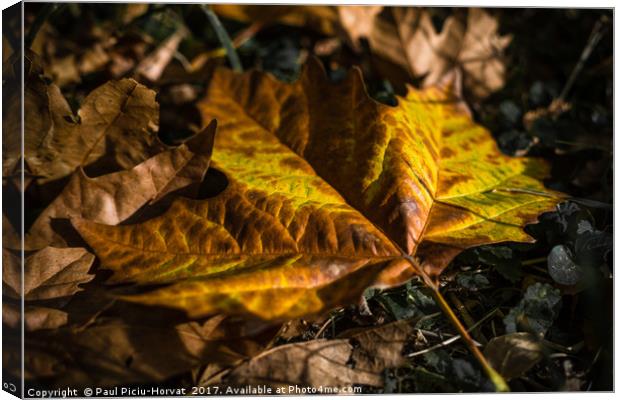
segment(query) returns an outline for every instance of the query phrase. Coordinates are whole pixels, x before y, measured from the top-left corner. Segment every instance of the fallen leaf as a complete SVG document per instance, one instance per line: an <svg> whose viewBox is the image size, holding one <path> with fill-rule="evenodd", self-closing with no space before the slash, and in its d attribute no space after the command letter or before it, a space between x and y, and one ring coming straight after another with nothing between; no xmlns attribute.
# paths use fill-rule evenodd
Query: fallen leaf
<svg viewBox="0 0 620 400"><path fill-rule="evenodd" d="M42 135L51 127L51 120L46 109L47 105L45 94L45 82L39 77L42 72L40 64L31 60L32 55L24 56L24 81L25 85L22 101L21 88L21 75L22 61L18 54L13 54L8 60L3 63L3 100L6 106L3 113L2 130L2 140L3 179L19 174L19 163L21 156L22 136L21 113L23 105L24 113L24 120L30 120L28 127L38 135Z"/></svg>
<svg viewBox="0 0 620 400"><path fill-rule="evenodd" d="M521 332L518 332L492 338L486 346L484 350L485 356L493 367L506 379L512 379L520 377L542 360L544 356L544 348L540 341L533 334Z"/></svg>
<svg viewBox="0 0 620 400"><path fill-rule="evenodd" d="M95 257L83 248L59 248L47 247L27 257L23 269L23 282L24 294L22 298L22 271L20 259L8 250L3 249L2 259L3 263L3 295L7 297L3 303L3 323L8 326L17 329L21 327L21 318L24 318L24 326L27 332L44 329L54 329L66 324L68 320L68 315L65 311L50 307L31 304L32 301L53 300L70 297L80 290L79 284L86 283L92 280L95 276L87 274ZM23 315L21 305L13 305L6 301L10 298L27 301L23 308Z"/></svg>
<svg viewBox="0 0 620 400"><path fill-rule="evenodd" d="M562 300L560 290L550 285L537 282L527 288L520 302L514 307L510 311L503 320L507 332L512 333L526 331L544 337L546 333L552 326L555 320L559 315L562 304Z"/></svg>
<svg viewBox="0 0 620 400"><path fill-rule="evenodd" d="M2 236L3 248L14 249L20 249L22 245L22 239L20 235L16 231L11 221L7 215L3 213L2 218ZM18 218L21 219L21 215L18 216ZM20 209L15 211L20 212ZM5 209L4 212L9 211Z"/></svg>
<svg viewBox="0 0 620 400"><path fill-rule="evenodd" d="M333 35L338 28L338 16L336 8L328 6L294 5L276 5L210 4L214 12L222 17L248 23L262 22L263 23L280 23L292 26L310 28L327 35Z"/></svg>
<svg viewBox="0 0 620 400"><path fill-rule="evenodd" d="M87 95L76 117L56 85L46 83L41 76L42 72L36 55L28 53L30 68L26 78L24 101L25 116L24 137L24 158L29 172L36 177L40 184L69 175L80 166L109 172L130 168L163 150L156 137L158 119L158 106L155 100L155 92L130 79L108 82ZM9 138L3 145L3 172L5 176L13 172L21 154L18 140ZM19 128L20 112L8 114L7 122L9 132Z"/></svg>
<svg viewBox="0 0 620 400"><path fill-rule="evenodd" d="M405 361L401 354L404 344L413 331L410 322L401 321L391 324L352 333L346 338L328 340L320 339L285 345L268 350L235 368L223 380L235 385L257 385L264 384L275 388L282 387L286 388L290 385L308 386L316 388L320 387L339 388L361 385L382 386L383 382L382 372L387 368L394 368L402 365Z"/></svg>
<svg viewBox="0 0 620 400"><path fill-rule="evenodd" d="M152 82L157 81L161 76L164 70L174 56L182 40L184 39L188 32L186 28L180 28L169 37L152 53L141 61L136 68L136 74L140 75Z"/></svg>
<svg viewBox="0 0 620 400"><path fill-rule="evenodd" d="M130 3L128 4L124 4L125 9L122 15L123 23L127 24L139 17L143 15L148 11L149 7L149 3Z"/></svg>
<svg viewBox="0 0 620 400"><path fill-rule="evenodd" d="M258 352L259 346L250 339L245 339L235 336L230 340L219 338L219 326L224 318L216 316L204 321L197 321L178 323L164 322L125 321L117 318L103 317L85 329L77 329L72 326L63 327L55 331L42 331L28 335L26 346L29 350L25 363L27 374L32 377L48 377L55 387L111 387L121 384L161 382L173 376L188 372L191 368L207 363L220 362L229 366L242 357L250 357Z"/></svg>
<svg viewBox="0 0 620 400"><path fill-rule="evenodd" d="M76 172L60 194L38 217L28 231L24 245L25 249L32 250L51 245L58 247L66 246L68 238L65 232L57 232L53 227L53 220L78 217L110 225L115 225L125 220L148 202L153 202L173 191L202 180L209 165L217 124L213 121L203 131L179 146L165 151L154 156L129 170L109 174L90 179L81 168Z"/></svg>
<svg viewBox="0 0 620 400"><path fill-rule="evenodd" d="M338 7L340 23L344 29L353 47L359 51L361 50L360 43L360 39L370 37L373 32L375 24L375 19L379 13L383 10L383 6L367 6L343 5Z"/></svg>
<svg viewBox="0 0 620 400"><path fill-rule="evenodd" d="M240 76L227 69L216 70L204 100L199 105L205 119L217 118L221 123L213 157L213 167L226 175L229 184L221 194L204 200L178 199L165 214L141 224L112 227L77 219L72 222L100 259L103 267L114 271L110 282L175 283L147 293L126 298L146 304L180 308L195 317L219 312L253 314L265 319L287 319L320 313L335 306L356 301L367 286L391 286L403 283L415 273L422 273L429 284L435 285L440 273L460 251L478 245L508 241L532 242L532 238L523 231L521 226L535 221L541 212L551 210L564 195L546 190L539 180L548 173L542 160L510 157L501 154L492 136L463 113L451 97L449 88L410 89L396 108L377 103L368 96L359 70L353 70L341 84L331 85L318 61L310 61L300 80L292 84L280 83L268 75L254 70ZM410 256L419 259L414 270Z"/></svg>
<svg viewBox="0 0 620 400"><path fill-rule="evenodd" d="M64 325L68 322L68 314L61 310L51 308L34 306L25 306L23 314L20 312L21 307L5 303L2 306L3 316L2 320L3 324L15 329L21 329L21 319L23 315L24 321L24 327L27 332L37 331L43 329L54 329Z"/></svg>
<svg viewBox="0 0 620 400"><path fill-rule="evenodd" d="M462 68L464 75L464 85L476 97L483 98L502 87L505 79L505 66L502 57L502 52L511 41L511 36L501 36L497 33L498 25L496 18L480 8L468 8L466 19L453 14L445 20L441 31L437 32L427 10L417 7L386 7L382 14L372 7L363 6L339 7L341 22L353 43L357 43L360 37L366 37L373 52L398 65L415 77L424 77L424 86L430 86L440 83L446 75L456 67Z"/></svg>
<svg viewBox="0 0 620 400"><path fill-rule="evenodd" d="M49 73L55 84L62 88L71 84L88 83L93 76L115 78L126 76L139 62L145 58L152 40L139 29L136 29L136 19L146 12L149 4L127 4L114 20L101 20L88 11L78 19L72 14L67 22L67 26L72 26L69 31L59 28L55 22L48 20L43 23L30 49L41 56L45 70Z"/></svg>
<svg viewBox="0 0 620 400"><path fill-rule="evenodd" d="M24 300L45 300L73 295L81 289L77 285L91 281L95 275L89 275L88 272L94 260L94 255L82 248L61 248L47 247L26 258L23 271L24 290L23 295ZM3 286L8 290L7 295L19 299L22 292L21 276L22 272L20 259L3 248L3 282L7 285Z"/></svg>

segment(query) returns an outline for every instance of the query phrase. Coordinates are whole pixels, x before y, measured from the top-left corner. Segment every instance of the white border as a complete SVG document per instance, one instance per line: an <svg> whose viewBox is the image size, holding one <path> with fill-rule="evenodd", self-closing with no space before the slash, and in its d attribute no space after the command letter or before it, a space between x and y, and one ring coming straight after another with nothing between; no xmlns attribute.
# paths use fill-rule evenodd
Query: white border
<svg viewBox="0 0 620 400"><path fill-rule="evenodd" d="M386 1L358 0L353 1L349 0L334 1L330 0L299 0L294 2L283 0L260 1L252 0L245 0L238 3L265 4L343 4L351 5L360 4L374 4L420 6L439 6L462 7L472 6L485 7L507 7L520 8L524 7L547 8L615 8L615 1L605 0L591 0L586 2L577 0L552 0L540 1L526 0L518 2L503 0L451 0L447 1L435 0L413 1L394 0ZM594 400L616 398L616 393L579 392L561 393L533 394L525 394L509 393L505 394L487 393L462 394L457 396L469 398L481 396L485 398L518 399L527 399L541 395L546 399L558 399L567 400L588 398ZM412 394L404 395L377 395L372 398L385 399L393 399L414 396L419 400L453 398L458 395L450 394L424 395ZM615 322L620 319L620 312L616 302L619 285L618 279L614 279L614 367L618 354L618 335L615 329ZM618 98L617 83L614 79L614 138L616 134L615 116L618 115ZM222 3L225 1L198 1L194 0L184 1L168 0L170 1L151 1L151 3ZM614 55L616 54L618 39L618 32L615 28L615 11L614 14ZM0 0L0 4L3 10L17 2L6 0ZM618 198L618 176L614 173L614 198ZM0 400L7 400L16 398L5 392L0 390ZM614 227L619 226L620 220L618 213L614 212ZM614 368L614 388L618 387L618 371ZM299 396L278 396L277 399L299 399ZM620 249L620 246L616 246L619 238L614 234L614 249ZM614 62L614 77L618 76L618 64ZM334 396L320 396L320 399L335 399L340 397ZM614 153L618 151L617 143L614 141ZM85 0L79 2L105 2L101 1ZM122 3L135 1L104 1ZM616 252L614 252L614 266L617 266L616 261ZM0 353L1 351L1 337L2 333L0 328ZM187 400L187 397L176 397L174 398ZM614 158L614 171L617 166ZM2 205L2 199L0 195L0 208ZM0 32L2 27L0 19Z"/></svg>

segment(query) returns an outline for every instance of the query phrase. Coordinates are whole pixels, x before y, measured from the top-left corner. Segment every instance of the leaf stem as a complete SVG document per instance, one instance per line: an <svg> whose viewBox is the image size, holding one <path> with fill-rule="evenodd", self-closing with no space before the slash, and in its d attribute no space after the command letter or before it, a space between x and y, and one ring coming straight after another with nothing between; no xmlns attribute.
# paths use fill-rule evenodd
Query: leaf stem
<svg viewBox="0 0 620 400"><path fill-rule="evenodd" d="M242 72L243 70L241 62L230 37L217 16L208 5L204 4L201 6L206 15L218 38L223 47L226 49L226 54L233 70L237 72Z"/></svg>
<svg viewBox="0 0 620 400"><path fill-rule="evenodd" d="M577 77L582 70L587 60L595 47L606 32L606 29L602 29L607 27L608 19L606 16L602 16L595 24L593 28L585 48L584 48L576 65L572 71L570 76L558 98L559 100L564 100L575 82Z"/></svg>
<svg viewBox="0 0 620 400"><path fill-rule="evenodd" d="M487 375L494 385L497 392L506 392L510 391L509 387L503 377L493 368L472 339L467 330L462 324L440 292L438 286L433 286L432 291L433 297L440 308L448 318L452 324L457 330L463 340L469 349L480 364Z"/></svg>

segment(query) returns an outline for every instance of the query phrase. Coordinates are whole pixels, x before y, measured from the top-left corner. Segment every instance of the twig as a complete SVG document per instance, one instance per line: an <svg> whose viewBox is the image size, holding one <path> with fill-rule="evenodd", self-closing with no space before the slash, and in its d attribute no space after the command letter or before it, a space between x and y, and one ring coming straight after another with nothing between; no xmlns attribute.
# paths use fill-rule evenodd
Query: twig
<svg viewBox="0 0 620 400"><path fill-rule="evenodd" d="M547 261L547 257L538 257L540 258L536 258L523 261L521 263L522 266L526 266L533 265L545 262Z"/></svg>
<svg viewBox="0 0 620 400"><path fill-rule="evenodd" d="M233 40L233 44L236 49L240 47L253 37L264 27L264 23L259 21L253 23L248 27L239 33Z"/></svg>
<svg viewBox="0 0 620 400"><path fill-rule="evenodd" d="M318 339L323 332L330 326L330 321L332 324L332 326L334 326L336 319L344 310L345 309L341 308L339 309L334 311L330 317L325 322L321 327L318 332L314 335L314 339Z"/></svg>
<svg viewBox="0 0 620 400"><path fill-rule="evenodd" d="M315 333L314 339L318 339L320 336L326 329L333 320L334 322L334 316L332 316L324 323L316 334Z"/></svg>
<svg viewBox="0 0 620 400"><path fill-rule="evenodd" d="M608 146L600 145L593 143L584 143L568 141L564 140L556 139L555 142L556 143L574 147L578 149L576 150L583 149L594 149L605 152L609 154L613 154L613 152Z"/></svg>
<svg viewBox="0 0 620 400"><path fill-rule="evenodd" d="M233 70L237 72L242 72L243 70L241 62L230 37L222 25L219 19L215 13L210 9L208 5L204 4L201 6L206 15L218 38L223 47L226 49L226 53L230 63Z"/></svg>
<svg viewBox="0 0 620 400"><path fill-rule="evenodd" d="M455 305L457 310L462 317L465 323L469 327L468 330L470 331L477 341L483 343L481 344L486 344L487 340L483 334L477 330L472 328L475 324L473 319L467 308L453 292L451 292L447 295L450 297L450 301Z"/></svg>
<svg viewBox="0 0 620 400"><path fill-rule="evenodd" d="M501 392L511 391L504 378L493 368L477 346L467 330L462 324L440 292L438 284L424 271L424 269L415 258L403 252L403 257L407 260L422 279L426 286L431 289L434 300L437 303L444 314L459 333L468 348L477 360L490 380L494 384L496 391Z"/></svg>
<svg viewBox="0 0 620 400"><path fill-rule="evenodd" d="M566 96L572 87L577 77L583 68L592 51L606 32L602 29L606 26L608 20L606 16L602 16L596 23L591 33L586 46L582 52L579 61L572 71L570 76L559 96L557 99L564 100Z"/></svg>
<svg viewBox="0 0 620 400"><path fill-rule="evenodd" d="M456 341L461 338L461 335L455 335L437 344L425 349L415 352L406 355L406 357L415 357L435 350L448 345ZM479 321L472 325L467 331L471 331L479 327L483 323L487 320L495 315L499 308L496 308L490 312ZM479 343L475 342L478 347L482 345ZM425 333L427 331L422 331Z"/></svg>
<svg viewBox="0 0 620 400"><path fill-rule="evenodd" d="M498 392L506 392L510 390L509 387L504 379L490 364L469 334L468 330L464 327L447 302L439 290L439 288L435 286L433 289L433 296L436 302L450 321L460 334L460 336L479 363L493 384Z"/></svg>

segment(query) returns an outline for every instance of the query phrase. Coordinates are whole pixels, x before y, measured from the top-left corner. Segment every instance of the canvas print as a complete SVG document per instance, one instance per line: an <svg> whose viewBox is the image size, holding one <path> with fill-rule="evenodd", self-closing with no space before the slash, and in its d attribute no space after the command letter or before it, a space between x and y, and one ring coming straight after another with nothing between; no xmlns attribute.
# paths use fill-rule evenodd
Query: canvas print
<svg viewBox="0 0 620 400"><path fill-rule="evenodd" d="M613 391L613 9L431 7L288 4L60 3L25 2L3 10L3 215L2 264L3 390L19 397L117 397L519 392Z"/></svg>

